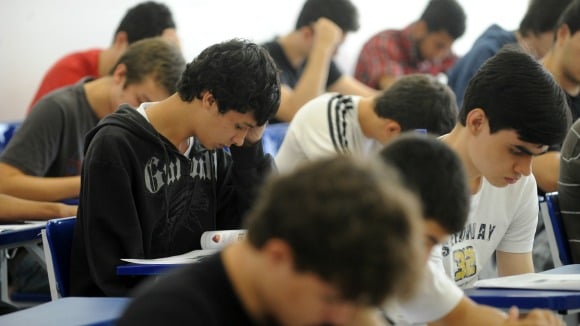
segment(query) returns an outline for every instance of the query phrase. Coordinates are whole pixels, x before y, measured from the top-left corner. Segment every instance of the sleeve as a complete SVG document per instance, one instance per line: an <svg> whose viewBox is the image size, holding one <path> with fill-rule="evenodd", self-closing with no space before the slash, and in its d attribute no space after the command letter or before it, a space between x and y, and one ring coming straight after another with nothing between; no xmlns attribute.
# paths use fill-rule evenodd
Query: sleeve
<svg viewBox="0 0 580 326"><path fill-rule="evenodd" d="M94 139L89 146L82 170L82 185L78 219L82 226L87 261L91 279L106 296L126 296L129 290L135 284L127 283L116 275L116 267L121 263L120 259L129 257L144 258L142 231L133 193L131 175L123 167L127 159L125 153L131 150L120 147L115 143L101 139ZM125 280L134 282L138 280Z"/></svg>
<svg viewBox="0 0 580 326"><path fill-rule="evenodd" d="M330 63L328 76L326 86L327 89L337 81L342 75L342 73L337 64L336 64L333 59Z"/></svg>
<svg viewBox="0 0 580 326"><path fill-rule="evenodd" d="M58 154L64 127L64 120L62 104L55 100L54 97L48 97L40 101L35 107L36 109L28 115L10 141L0 157L0 161L17 168L27 175L38 176L45 176L48 170Z"/></svg>
<svg viewBox="0 0 580 326"><path fill-rule="evenodd" d="M560 179L558 183L558 196L564 228L569 239L574 241L568 241L572 257L573 263L580 263L580 199L580 161L580 135L578 131L580 128L580 120L577 121L570 130L563 144L560 163Z"/></svg>
<svg viewBox="0 0 580 326"><path fill-rule="evenodd" d="M125 310L120 318L115 324L118 326L131 326L138 325L142 326L175 325L216 325L216 320L212 317L208 308L209 304L205 301L203 297L194 295L184 294L180 291L190 290L189 288L179 291L174 288L164 288L152 279L139 288L139 292L135 293L135 297ZM175 273L170 274L171 277L180 277ZM194 296L197 300L191 301Z"/></svg>
<svg viewBox="0 0 580 326"><path fill-rule="evenodd" d="M36 111L35 104L47 94L54 90L70 85L74 84L87 75L87 72L80 63L75 64L75 62L70 60L70 55L62 58L51 67L45 75L29 107L29 112L34 109Z"/></svg>
<svg viewBox="0 0 580 326"><path fill-rule="evenodd" d="M504 236L497 247L498 250L513 253L524 253L532 251L534 237L537 226L539 209L537 193L537 186L533 174L518 181L522 183L521 188L515 187L511 190L510 195L514 199L509 201L514 207L513 217Z"/></svg>
<svg viewBox="0 0 580 326"><path fill-rule="evenodd" d="M252 205L256 197L258 189L262 184L267 176L274 170L274 164L273 159L269 154L265 154L262 145L262 140L254 145L245 147L232 146L230 149L231 159L223 150L218 155L218 179L216 193L216 227L219 229L235 229L240 228L243 222L243 217Z"/></svg>
<svg viewBox="0 0 580 326"><path fill-rule="evenodd" d="M398 58L403 56L395 38L391 37L380 37L380 35L376 35L366 43L360 53L355 72L355 77L370 87L378 88L380 79L386 75L399 76L403 74L403 66L398 62Z"/></svg>
<svg viewBox="0 0 580 326"><path fill-rule="evenodd" d="M419 289L412 299L398 304L400 310L395 318L402 319L407 322L414 323L426 323L438 320L451 312L457 305L464 296L463 291L452 281L446 276L444 270L439 266L430 260L427 264Z"/></svg>
<svg viewBox="0 0 580 326"><path fill-rule="evenodd" d="M449 71L448 78L448 85L454 92L456 96L458 105L460 109L463 101L465 91L470 80L476 73L480 67L486 60L494 55L495 51L488 47L478 46L471 49L467 54L457 61Z"/></svg>
<svg viewBox="0 0 580 326"><path fill-rule="evenodd" d="M291 122L283 143L276 157L276 161L281 172L287 172L292 170L299 164L330 156L336 154L337 150L334 146L331 138L331 134L327 127L328 121L326 117L321 117L316 114L310 114L324 108L312 106L325 105L329 102L325 101L316 101L309 102Z"/></svg>

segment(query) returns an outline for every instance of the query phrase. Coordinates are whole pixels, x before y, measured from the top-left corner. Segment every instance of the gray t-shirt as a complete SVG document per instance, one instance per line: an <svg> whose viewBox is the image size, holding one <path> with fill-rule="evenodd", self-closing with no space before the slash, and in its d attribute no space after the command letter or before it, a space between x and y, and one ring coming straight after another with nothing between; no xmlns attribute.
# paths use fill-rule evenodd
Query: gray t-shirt
<svg viewBox="0 0 580 326"><path fill-rule="evenodd" d="M84 138L86 133L91 129L96 126L99 120L87 100L83 85L92 79L86 78L74 85L62 88L52 92L43 97L35 106L16 132L0 156L0 161L17 168L27 175L51 177L76 176L80 174L81 163L83 158Z"/></svg>
<svg viewBox="0 0 580 326"><path fill-rule="evenodd" d="M558 195L562 219L568 240L568 244L570 249L573 263L580 263L580 118L572 126L568 132L561 149L560 168L558 187Z"/></svg>

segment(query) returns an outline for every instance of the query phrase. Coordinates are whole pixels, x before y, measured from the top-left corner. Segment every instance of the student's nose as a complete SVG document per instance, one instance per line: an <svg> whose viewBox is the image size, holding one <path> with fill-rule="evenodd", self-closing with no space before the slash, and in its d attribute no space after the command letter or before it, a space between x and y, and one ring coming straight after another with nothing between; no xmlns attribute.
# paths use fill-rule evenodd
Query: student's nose
<svg viewBox="0 0 580 326"><path fill-rule="evenodd" d="M242 146L244 142L246 135L247 137L248 130L244 130L236 133L232 139L232 142L237 146Z"/></svg>
<svg viewBox="0 0 580 326"><path fill-rule="evenodd" d="M530 175L532 167L531 168L532 160L532 156L530 155L525 155L527 156L520 157L516 163L515 167L515 171L519 174L525 176L526 176Z"/></svg>

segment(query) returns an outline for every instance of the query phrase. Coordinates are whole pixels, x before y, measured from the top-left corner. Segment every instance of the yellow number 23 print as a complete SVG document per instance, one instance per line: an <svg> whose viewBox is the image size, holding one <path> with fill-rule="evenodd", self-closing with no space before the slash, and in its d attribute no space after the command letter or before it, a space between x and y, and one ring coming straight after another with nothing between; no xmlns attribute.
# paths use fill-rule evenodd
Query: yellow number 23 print
<svg viewBox="0 0 580 326"><path fill-rule="evenodd" d="M474 248L471 246L467 246L467 247L453 251L453 255L456 266L455 277L456 282L468 277L474 276L476 274L477 270L476 258Z"/></svg>

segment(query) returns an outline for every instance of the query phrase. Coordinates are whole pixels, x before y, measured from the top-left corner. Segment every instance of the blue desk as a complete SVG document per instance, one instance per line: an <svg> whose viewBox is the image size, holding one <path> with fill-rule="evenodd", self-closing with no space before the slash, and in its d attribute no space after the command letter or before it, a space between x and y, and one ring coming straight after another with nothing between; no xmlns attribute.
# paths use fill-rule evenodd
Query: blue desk
<svg viewBox="0 0 580 326"><path fill-rule="evenodd" d="M67 297L39 305L16 312L0 316L0 325L12 326L21 325L29 326L40 325L57 325L61 326L74 325L113 325L116 320L120 317L126 306L129 302L131 298L100 298L78 297Z"/></svg>
<svg viewBox="0 0 580 326"><path fill-rule="evenodd" d="M8 294L7 259L9 249L23 247L44 266L45 266L44 254L42 249L38 244L42 243L41 232L45 227L46 223L35 223L33 224L16 224L12 225L8 224L0 224L0 278L1 292L0 299L6 302L11 302Z"/></svg>
<svg viewBox="0 0 580 326"><path fill-rule="evenodd" d="M473 300L478 303L504 309L508 309L513 306L526 310L537 308L548 309L563 315L568 325L578 325L578 318L577 314L580 309L580 291L537 290L513 289L504 289L475 288L465 290L465 294ZM580 273L580 264L575 265L567 265L543 272L541 273L558 274L575 274Z"/></svg>
<svg viewBox="0 0 580 326"><path fill-rule="evenodd" d="M552 310L564 315L574 311L580 309L580 291L560 291L505 289L466 289L465 294L478 303L501 308L508 308L515 306L521 309L529 309L540 308Z"/></svg>
<svg viewBox="0 0 580 326"><path fill-rule="evenodd" d="M144 276L157 275L168 270L184 265L178 264L136 264L128 263L126 264L117 266L117 275L122 276Z"/></svg>

